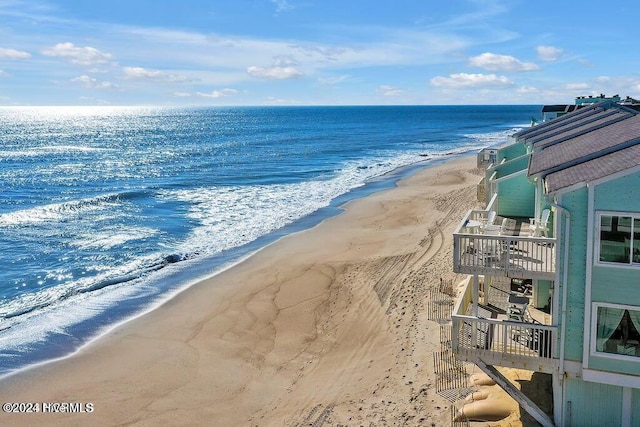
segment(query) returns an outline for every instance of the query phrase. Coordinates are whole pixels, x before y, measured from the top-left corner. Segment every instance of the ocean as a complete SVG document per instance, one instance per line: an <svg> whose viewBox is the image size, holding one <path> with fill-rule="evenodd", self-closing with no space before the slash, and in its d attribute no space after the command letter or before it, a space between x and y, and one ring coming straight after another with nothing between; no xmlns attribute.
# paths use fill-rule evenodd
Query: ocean
<svg viewBox="0 0 640 427"><path fill-rule="evenodd" d="M344 202L393 186L397 180L414 171L449 158L506 143L509 135L530 124L530 117L540 117L541 106L358 106L350 107L256 107L178 108L156 107L0 107L0 251L3 260L0 272L0 377L28 366L68 355L121 322L148 311L190 285L228 267L284 235L308 228L337 213Z"/></svg>

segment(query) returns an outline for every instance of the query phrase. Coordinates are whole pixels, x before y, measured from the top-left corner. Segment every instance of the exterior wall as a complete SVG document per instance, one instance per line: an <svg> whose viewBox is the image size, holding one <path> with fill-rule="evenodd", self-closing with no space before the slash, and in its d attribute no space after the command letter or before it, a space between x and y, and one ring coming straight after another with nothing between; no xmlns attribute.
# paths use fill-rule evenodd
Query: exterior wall
<svg viewBox="0 0 640 427"><path fill-rule="evenodd" d="M576 105L588 105L593 104L607 100L608 101L616 102L620 102L620 97L618 96L610 97L606 97L603 95L596 97L590 96L586 96L576 97L575 102Z"/></svg>
<svg viewBox="0 0 640 427"><path fill-rule="evenodd" d="M593 264L591 282L591 302L609 303L627 306L636 306L640 308L640 267L627 265L598 265L595 258ZM640 212L640 173L627 176L595 186L594 191L594 208L596 212L601 211ZM588 363L589 368L607 371L636 375L640 374L640 357L632 358L590 356ZM595 255L598 242L597 231L594 236L593 252ZM598 221L594 212L594 221ZM594 318L596 314L592 312L591 316Z"/></svg>
<svg viewBox="0 0 640 427"><path fill-rule="evenodd" d="M633 271L637 269L629 268L602 267L594 266L592 280L592 301L599 302L605 302L628 306L640 306L640 271ZM640 374L640 357L637 357L633 360L611 356L602 357L590 355L588 363L589 368L606 371L636 375ZM596 314L592 311L592 320Z"/></svg>
<svg viewBox="0 0 640 427"><path fill-rule="evenodd" d="M508 161L516 158L526 154L526 145L517 142L512 144L505 147L499 149L498 156L499 161L505 159Z"/></svg>
<svg viewBox="0 0 640 427"><path fill-rule="evenodd" d="M632 389L632 400L631 409L632 407L631 416L631 426L640 426L640 389Z"/></svg>
<svg viewBox="0 0 640 427"><path fill-rule="evenodd" d="M597 185L594 191L594 207L598 210L633 211L640 212L640 173L636 173Z"/></svg>
<svg viewBox="0 0 640 427"><path fill-rule="evenodd" d="M588 223L587 215L588 193L586 188L582 188L562 197L562 205L571 212L570 221L569 254L567 277L568 283L567 294L565 355L566 359L574 361L582 361L583 349L585 288L586 278L586 246ZM560 271L560 277L563 277L564 261L557 264ZM564 255L564 248L560 249L560 253ZM563 224L559 224L559 229L563 229ZM559 296L563 289L559 289Z"/></svg>
<svg viewBox="0 0 640 427"><path fill-rule="evenodd" d="M525 155L512 160L506 162L495 167L494 169L497 173L496 177L497 179L505 177L517 172L521 172L527 169L529 161L529 156Z"/></svg>
<svg viewBox="0 0 640 427"><path fill-rule="evenodd" d="M569 426L592 426L596 427L605 426L618 426L622 425L622 387L593 383L576 379L566 378L566 392L564 406L566 411L565 418L565 425Z"/></svg>
<svg viewBox="0 0 640 427"><path fill-rule="evenodd" d="M501 182L498 185L499 202L498 207L498 215L509 217L524 217L526 218L533 217L535 213L535 186L527 178L526 174L521 174Z"/></svg>
<svg viewBox="0 0 640 427"><path fill-rule="evenodd" d="M627 356L593 356L588 352L583 352L584 345L590 345L591 335L584 340L585 321L590 315L593 322L592 302L606 303L640 307L640 269L631 266L599 265L595 261L587 263L587 247L594 254L599 235L593 231L593 241L589 242L587 237L593 226L589 221L589 190L585 186L562 196L560 204L570 211L569 258L567 264L567 282L565 359L582 363L583 354L588 354L587 367L591 369L607 372L638 376L640 372L640 358L636 361ZM565 379L565 394L560 403L565 410L564 420L566 425L594 426L607 425L620 425L630 417L631 425L640 425L640 389L629 389L632 405L624 410L623 386L592 382L572 377ZM640 212L640 173L593 186L593 204L592 221L596 220L596 211ZM564 275L565 261L560 257L558 267L560 278ZM590 301L584 302L590 285ZM564 248L558 247L559 254L564 254ZM558 230L562 232L563 224L558 224ZM564 238L559 240L564 245ZM558 289L559 296L563 289Z"/></svg>

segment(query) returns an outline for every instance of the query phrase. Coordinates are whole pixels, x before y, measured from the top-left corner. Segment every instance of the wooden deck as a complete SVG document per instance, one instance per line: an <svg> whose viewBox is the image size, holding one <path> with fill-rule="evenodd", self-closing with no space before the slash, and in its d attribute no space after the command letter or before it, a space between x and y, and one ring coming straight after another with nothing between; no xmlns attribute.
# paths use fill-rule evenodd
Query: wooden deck
<svg viewBox="0 0 640 427"><path fill-rule="evenodd" d="M540 372L551 373L557 368L557 358L554 358L554 344L557 334L557 328L553 326L513 322L496 319L485 319L454 315L452 321L452 346L455 353L460 359L473 362L477 359L482 359L486 364L532 370Z"/></svg>
<svg viewBox="0 0 640 427"><path fill-rule="evenodd" d="M475 363L478 358L487 364L525 369L548 373L554 372L557 367L557 359L554 355L556 350L557 326L543 324L530 317L528 321L522 322L510 321L504 314L504 310L491 306L478 305L477 317L472 315L471 282L469 282L456 304L452 316L452 349L460 359Z"/></svg>
<svg viewBox="0 0 640 427"><path fill-rule="evenodd" d="M556 239L543 237L529 237L528 232L528 224L520 219L512 219L514 227L499 235L483 234L481 227L477 226L480 211L471 211L467 217L463 220L454 234L454 272L468 274L501 275L511 277L523 277L543 279L554 279L556 270L555 257ZM498 218L497 223L502 219Z"/></svg>

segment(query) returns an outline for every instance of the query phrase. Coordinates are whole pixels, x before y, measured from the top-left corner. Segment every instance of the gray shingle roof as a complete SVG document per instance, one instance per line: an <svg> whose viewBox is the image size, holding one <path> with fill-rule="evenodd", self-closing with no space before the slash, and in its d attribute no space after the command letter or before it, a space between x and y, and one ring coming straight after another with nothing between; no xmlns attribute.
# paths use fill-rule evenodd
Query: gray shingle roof
<svg viewBox="0 0 640 427"><path fill-rule="evenodd" d="M532 154L529 166L528 175L544 175L555 172L560 169L571 167L578 163L584 162L632 144L640 143L640 115L633 115L628 118L571 138L545 148Z"/></svg>
<svg viewBox="0 0 640 427"><path fill-rule="evenodd" d="M585 110L583 114L576 115L577 113L557 118L545 123L546 127L540 125L533 128L532 131L527 133L523 136L519 137L520 141L529 142L530 139L549 132L552 132L557 129L564 127L571 126L572 123L587 119L592 116L603 112L604 108L599 108L595 109L591 109Z"/></svg>
<svg viewBox="0 0 640 427"><path fill-rule="evenodd" d="M577 184L589 182L606 177L625 170L640 166L640 143L618 151L569 167L547 175L545 179L546 193L553 193Z"/></svg>
<svg viewBox="0 0 640 427"><path fill-rule="evenodd" d="M625 110L621 110L615 107L610 109L602 111L580 118L580 119L555 128L530 138L526 138L526 143L532 143L534 151L557 143L608 125L629 117L636 113Z"/></svg>
<svg viewBox="0 0 640 427"><path fill-rule="evenodd" d="M593 113L593 110L602 111L604 107L611 104L610 102L602 102L581 108L576 111L559 117L535 126L525 129L513 134L514 137L520 140L525 137L547 129L550 127L558 126L570 121L579 119L583 115L588 115Z"/></svg>

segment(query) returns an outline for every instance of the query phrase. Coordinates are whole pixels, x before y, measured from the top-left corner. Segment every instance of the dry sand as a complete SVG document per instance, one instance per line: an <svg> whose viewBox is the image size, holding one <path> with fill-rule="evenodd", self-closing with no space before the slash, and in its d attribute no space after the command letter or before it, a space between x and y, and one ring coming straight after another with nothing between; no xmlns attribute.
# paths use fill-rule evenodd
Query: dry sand
<svg viewBox="0 0 640 427"><path fill-rule="evenodd" d="M0 385L0 400L14 402L92 402L93 413L71 414L0 414L0 425L118 425L315 426L450 425L450 403L436 393L432 353L440 349L439 325L426 317L426 288L437 285L441 278L452 282L462 280L452 272L452 232L467 211L476 206L476 186L481 174L475 167L475 156L467 156L425 169L400 182L398 187L349 203L345 212L324 222L314 228L279 240L230 270L199 283L148 314L126 323L71 357L7 378ZM508 423L518 425L518 407Z"/></svg>

